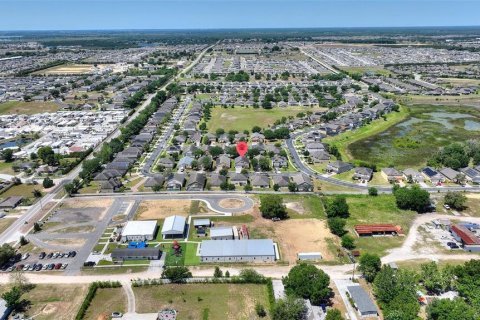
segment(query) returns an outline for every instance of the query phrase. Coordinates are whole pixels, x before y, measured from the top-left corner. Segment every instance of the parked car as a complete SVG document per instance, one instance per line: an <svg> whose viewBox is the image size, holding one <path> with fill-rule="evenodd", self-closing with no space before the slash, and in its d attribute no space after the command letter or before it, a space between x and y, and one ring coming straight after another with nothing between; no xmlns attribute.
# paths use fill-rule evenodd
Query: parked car
<svg viewBox="0 0 480 320"><path fill-rule="evenodd" d="M70 253L70 257L75 257L77 253L76 251L71 251Z"/></svg>
<svg viewBox="0 0 480 320"><path fill-rule="evenodd" d="M34 270L36 266L36 264L33 264L29 266L28 271L34 271Z"/></svg>
<svg viewBox="0 0 480 320"><path fill-rule="evenodd" d="M42 264L37 264L35 270L36 271L41 271L43 266Z"/></svg>
<svg viewBox="0 0 480 320"><path fill-rule="evenodd" d="M62 267L62 263L57 263L54 268L56 270L60 269Z"/></svg>
<svg viewBox="0 0 480 320"><path fill-rule="evenodd" d="M55 254L54 252L52 258L55 259L59 257L59 252L55 252Z"/></svg>
<svg viewBox="0 0 480 320"><path fill-rule="evenodd" d="M21 271L19 270L23 270L24 266L24 264L19 264L16 266L16 270Z"/></svg>
<svg viewBox="0 0 480 320"><path fill-rule="evenodd" d="M27 271L30 267L30 266L31 265L27 264L23 267L23 271Z"/></svg>
<svg viewBox="0 0 480 320"><path fill-rule="evenodd" d="M43 265L42 270L47 270L48 268L48 264L44 264L46 265Z"/></svg>
<svg viewBox="0 0 480 320"><path fill-rule="evenodd" d="M114 312L111 314L111 318L122 318L123 316L124 315L120 312Z"/></svg>
<svg viewBox="0 0 480 320"><path fill-rule="evenodd" d="M48 259L52 258L53 254L51 251L47 256Z"/></svg>
<svg viewBox="0 0 480 320"><path fill-rule="evenodd" d="M21 255L21 260L25 260L31 255L28 253L24 253L26 254Z"/></svg>
<svg viewBox="0 0 480 320"><path fill-rule="evenodd" d="M9 272L12 272L14 269L14 267L12 266L6 269L8 270L5 271Z"/></svg>
<svg viewBox="0 0 480 320"><path fill-rule="evenodd" d="M52 263L50 264L49 264L47 269L49 270L53 270L55 266L56 265Z"/></svg>
<svg viewBox="0 0 480 320"><path fill-rule="evenodd" d="M41 252L39 255L39 259L44 259L46 255L46 253L45 252Z"/></svg>
<svg viewBox="0 0 480 320"><path fill-rule="evenodd" d="M67 269L65 268L69 265L67 263L63 263L61 267L62 270Z"/></svg>
<svg viewBox="0 0 480 320"><path fill-rule="evenodd" d="M447 210L451 209L449 208L451 207L447 204L444 204L444 208Z"/></svg>

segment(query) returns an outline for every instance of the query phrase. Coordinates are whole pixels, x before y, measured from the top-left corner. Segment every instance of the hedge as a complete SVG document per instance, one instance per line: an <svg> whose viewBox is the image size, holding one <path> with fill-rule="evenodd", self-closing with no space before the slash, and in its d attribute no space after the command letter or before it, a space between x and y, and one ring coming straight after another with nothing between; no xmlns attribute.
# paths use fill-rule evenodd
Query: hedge
<svg viewBox="0 0 480 320"><path fill-rule="evenodd" d="M122 286L120 282L116 281L112 282L108 281L103 281L105 282L93 282L89 287L88 292L75 318L75 320L83 320L85 316L87 310L95 296L97 289L102 288L118 288Z"/></svg>

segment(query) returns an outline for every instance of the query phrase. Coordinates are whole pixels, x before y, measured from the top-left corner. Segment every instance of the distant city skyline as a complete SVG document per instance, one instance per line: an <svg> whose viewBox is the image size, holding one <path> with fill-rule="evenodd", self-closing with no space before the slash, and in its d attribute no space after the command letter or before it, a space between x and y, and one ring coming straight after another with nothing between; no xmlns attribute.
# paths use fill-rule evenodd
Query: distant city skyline
<svg viewBox="0 0 480 320"><path fill-rule="evenodd" d="M231 28L297 28L384 27L461 26L480 26L480 1L472 0L453 1L449 0L434 1L426 0L359 0L355 1L343 0L302 0L298 1L286 0L148 0L0 0L0 30L73 30L158 29L208 29Z"/></svg>

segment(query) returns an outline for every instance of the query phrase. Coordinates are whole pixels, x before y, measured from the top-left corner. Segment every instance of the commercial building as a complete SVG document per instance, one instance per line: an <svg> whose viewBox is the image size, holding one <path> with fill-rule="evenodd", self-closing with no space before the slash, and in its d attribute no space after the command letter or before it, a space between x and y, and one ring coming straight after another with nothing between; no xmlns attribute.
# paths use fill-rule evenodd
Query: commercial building
<svg viewBox="0 0 480 320"><path fill-rule="evenodd" d="M181 238L184 236L186 227L186 221L185 217L174 215L176 216L171 216L166 218L163 225L161 233L162 233L164 239L171 238Z"/></svg>
<svg viewBox="0 0 480 320"><path fill-rule="evenodd" d="M373 317L378 316L378 310L370 297L364 289L361 286L358 285L354 286L347 286L347 294L350 296L354 303L354 306L357 310L361 317Z"/></svg>
<svg viewBox="0 0 480 320"><path fill-rule="evenodd" d="M111 256L113 261L137 260L156 260L160 259L161 255L161 251L157 248L120 248L112 250Z"/></svg>
<svg viewBox="0 0 480 320"><path fill-rule="evenodd" d="M232 240L234 239L234 235L232 227L214 227L210 228L210 238L213 240Z"/></svg>
<svg viewBox="0 0 480 320"><path fill-rule="evenodd" d="M122 235L121 239L123 242L130 241L144 241L151 240L155 239L155 237L157 230L157 221L129 221L125 226L122 231Z"/></svg>
<svg viewBox="0 0 480 320"><path fill-rule="evenodd" d="M458 241L462 243L462 247L467 251L472 252L480 252L480 238L476 234L471 231L464 225L457 224L451 226L450 231L453 237Z"/></svg>
<svg viewBox="0 0 480 320"><path fill-rule="evenodd" d="M275 249L273 241L270 239L256 239L254 240L246 239L244 240L206 240L202 241L199 251L201 260L201 262L275 262Z"/></svg>

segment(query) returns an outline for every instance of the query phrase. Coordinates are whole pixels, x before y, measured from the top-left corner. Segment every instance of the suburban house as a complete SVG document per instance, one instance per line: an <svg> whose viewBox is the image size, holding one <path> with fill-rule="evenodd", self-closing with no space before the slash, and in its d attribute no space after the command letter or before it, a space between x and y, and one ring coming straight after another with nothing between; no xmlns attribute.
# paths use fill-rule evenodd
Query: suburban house
<svg viewBox="0 0 480 320"><path fill-rule="evenodd" d="M239 173L233 173L229 175L229 179L230 183L235 185L238 186L243 186L247 184L248 182L248 178L245 174Z"/></svg>
<svg viewBox="0 0 480 320"><path fill-rule="evenodd" d="M248 169L249 167L249 162L248 158L240 156L239 156L234 159L235 164L235 168L238 169Z"/></svg>
<svg viewBox="0 0 480 320"><path fill-rule="evenodd" d="M201 191L205 188L206 177L204 173L194 172L192 172L189 176L188 180L186 184L186 190L189 191Z"/></svg>
<svg viewBox="0 0 480 320"><path fill-rule="evenodd" d="M277 175L273 175L271 176L272 178L273 185L277 185L281 188L284 187L288 187L288 185L290 181L290 179L288 175L284 175L278 174Z"/></svg>
<svg viewBox="0 0 480 320"><path fill-rule="evenodd" d="M266 188L268 188L270 185L270 180L268 175L255 173L256 174L254 174L250 176L250 182L253 187Z"/></svg>
<svg viewBox="0 0 480 320"><path fill-rule="evenodd" d="M372 177L373 173L373 171L371 168L363 167L356 167L354 170L354 172L353 179L358 180L370 181Z"/></svg>
<svg viewBox="0 0 480 320"><path fill-rule="evenodd" d="M314 151L309 154L309 156L310 158L313 163L321 163L327 161L331 160L329 159L331 158L329 153L325 151Z"/></svg>
<svg viewBox="0 0 480 320"><path fill-rule="evenodd" d="M148 188L152 188L156 186L160 186L160 187L164 184L165 178L161 175L156 175L153 177L149 177L144 184L144 187Z"/></svg>
<svg viewBox="0 0 480 320"><path fill-rule="evenodd" d="M244 239L240 240L203 240L200 245L199 251L201 262L273 262L276 260L276 256L274 244L271 239Z"/></svg>
<svg viewBox="0 0 480 320"><path fill-rule="evenodd" d="M308 192L313 191L313 185L311 181L310 177L302 173L296 173L291 176L292 182L294 182L297 186L297 190L299 191Z"/></svg>
<svg viewBox="0 0 480 320"><path fill-rule="evenodd" d="M161 166L165 168L169 168L171 169L175 167L175 163L172 159L168 158L160 158L162 159L158 160L158 166Z"/></svg>
<svg viewBox="0 0 480 320"><path fill-rule="evenodd" d="M448 181L454 182L456 183L464 177L463 173L460 172L447 167L440 170L439 173L445 177Z"/></svg>
<svg viewBox="0 0 480 320"><path fill-rule="evenodd" d="M327 165L326 170L328 172L339 174L351 170L353 167L353 165L349 163L347 163L340 161L336 160L338 161L331 162Z"/></svg>
<svg viewBox="0 0 480 320"><path fill-rule="evenodd" d="M166 185L166 189L169 191L180 191L183 186L185 182L185 174L181 174L177 173L172 175L171 175L167 181Z"/></svg>
<svg viewBox="0 0 480 320"><path fill-rule="evenodd" d="M401 181L403 177L403 175L401 172L394 168L384 168L381 170L381 174L384 179L391 183L397 183Z"/></svg>
<svg viewBox="0 0 480 320"><path fill-rule="evenodd" d="M100 188L101 190L101 192L115 192L119 190L122 186L122 185L121 181L117 178L111 178L106 181L101 182ZM1 208L1 203L0 206Z"/></svg>
<svg viewBox="0 0 480 320"><path fill-rule="evenodd" d="M210 186L215 187L219 187L224 183L228 180L227 179L226 176L221 175L217 173L212 173L210 176L209 182Z"/></svg>
<svg viewBox="0 0 480 320"><path fill-rule="evenodd" d="M411 168L410 168L403 170L403 179L408 182L409 181L411 180L414 183L423 183L425 178L424 177L420 172Z"/></svg>
<svg viewBox="0 0 480 320"><path fill-rule="evenodd" d="M288 162L287 158L278 155L274 155L273 159L272 157L272 162L273 168L277 169L284 168L288 167Z"/></svg>
<svg viewBox="0 0 480 320"><path fill-rule="evenodd" d="M480 184L480 172L472 168L468 167L460 169L460 170L465 176L466 181L470 182L474 184Z"/></svg>
<svg viewBox="0 0 480 320"><path fill-rule="evenodd" d="M216 167L220 169L224 168L229 169L231 165L231 159L226 155L220 155L216 160Z"/></svg>
<svg viewBox="0 0 480 320"><path fill-rule="evenodd" d="M438 172L428 166L421 171L424 176L426 180L430 181L432 184L437 185L438 185L445 181L443 180L445 179L443 175L439 174Z"/></svg>

